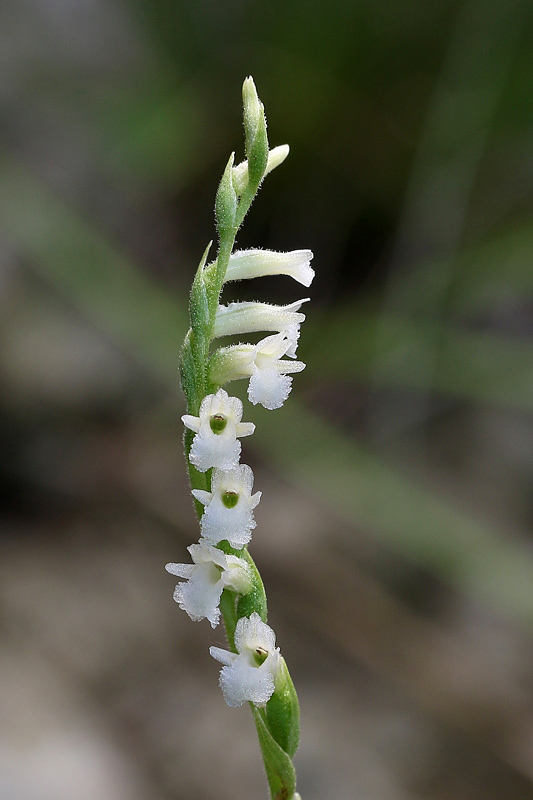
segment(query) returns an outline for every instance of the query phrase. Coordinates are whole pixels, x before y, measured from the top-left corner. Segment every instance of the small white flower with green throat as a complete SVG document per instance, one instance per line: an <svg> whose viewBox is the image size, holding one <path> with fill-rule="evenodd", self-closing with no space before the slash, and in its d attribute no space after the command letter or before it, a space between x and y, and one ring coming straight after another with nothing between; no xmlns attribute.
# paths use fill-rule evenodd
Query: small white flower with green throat
<svg viewBox="0 0 533 800"><path fill-rule="evenodd" d="M237 397L229 397L224 389L219 389L215 394L211 394L205 397L200 406L199 417L188 415L183 415L182 420L185 426L195 433L189 457L190 461L199 471L204 472L213 467L225 470L229 470L237 466L241 451L241 444L237 438L252 435L256 426L252 423L242 423L243 404Z"/></svg>
<svg viewBox="0 0 533 800"><path fill-rule="evenodd" d="M253 472L248 465L240 465L226 472L215 468L212 477L211 492L203 490L192 490L193 496L204 505L205 509L200 521L203 537L212 544L217 544L223 540L227 540L231 546L240 549L250 541L252 530L256 527L253 511L260 501L261 495L260 491L252 495L253 481Z"/></svg>
<svg viewBox="0 0 533 800"><path fill-rule="evenodd" d="M275 635L273 630L261 620L259 614L253 612L249 618L243 617L238 620L235 630L235 646L237 654L217 647L210 647L210 654L224 665L220 674L220 684L226 703L232 707L238 707L249 701L260 707L265 706L275 690L275 683L280 657L279 648L275 648Z"/></svg>

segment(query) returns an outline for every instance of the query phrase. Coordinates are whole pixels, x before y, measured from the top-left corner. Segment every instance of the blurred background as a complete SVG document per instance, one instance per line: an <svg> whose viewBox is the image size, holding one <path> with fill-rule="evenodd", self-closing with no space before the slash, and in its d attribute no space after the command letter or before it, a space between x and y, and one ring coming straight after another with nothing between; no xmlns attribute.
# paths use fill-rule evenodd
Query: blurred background
<svg viewBox="0 0 533 800"><path fill-rule="evenodd" d="M187 325L187 294L197 263L213 232L213 196L230 151L243 158L240 88L251 73L266 107L271 146L290 142L290 158L268 178L239 236L238 247L312 248L317 278L308 292L285 278L231 285L224 297L289 303L309 293L299 354L307 364L283 410L268 412L245 404L245 418L258 426L243 448L263 495L251 550L266 581L272 623L300 693L303 738L296 761L303 800L524 800L533 798L533 551L532 547L533 273L532 6L525 0L336 0L314 4L300 0L2 0L0 7L0 489L3 501L0 546L0 797L4 800L235 800L267 796L250 710L227 709L217 686L218 664L208 657L209 644L224 645L223 631L191 622L172 601L174 581L162 568L167 561L188 561L186 547L199 537L182 461L178 353Z"/></svg>

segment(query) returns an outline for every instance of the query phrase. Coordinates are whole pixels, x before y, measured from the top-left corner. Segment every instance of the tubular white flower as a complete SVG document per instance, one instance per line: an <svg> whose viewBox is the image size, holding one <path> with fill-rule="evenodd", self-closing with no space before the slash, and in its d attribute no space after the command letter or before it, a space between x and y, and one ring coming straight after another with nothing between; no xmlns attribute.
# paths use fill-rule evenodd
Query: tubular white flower
<svg viewBox="0 0 533 800"><path fill-rule="evenodd" d="M189 458L191 463L200 471L204 472L210 468L215 467L226 470L233 469L238 463L241 451L241 444L237 438L251 435L255 429L254 423L241 423L243 408L242 402L237 397L229 397L225 390L219 389L216 394L212 394L205 397L200 405L199 417L188 415L181 416L185 426L196 433L192 445Z"/></svg>
<svg viewBox="0 0 533 800"><path fill-rule="evenodd" d="M302 304L309 301L308 297L285 306L278 306L256 302L236 302L225 305L219 305L216 313L213 337L217 337L261 331L275 331L283 333L291 342L291 347L285 354L291 358L295 358L301 323L305 320L305 314L298 313Z"/></svg>
<svg viewBox="0 0 533 800"><path fill-rule="evenodd" d="M245 160L233 168L233 183L235 190L238 195L242 195L245 190L248 183L248 161ZM285 144L276 147L269 151L267 165L264 174L265 176L282 163L288 155L290 150L289 145Z"/></svg>
<svg viewBox="0 0 533 800"><path fill-rule="evenodd" d="M244 617L238 620L235 630L235 645L238 654L216 647L210 647L210 654L224 665L220 674L220 684L226 703L232 707L238 707L249 701L258 706L265 706L274 692L276 673L280 657L279 648L275 648L275 633L254 611L248 619Z"/></svg>
<svg viewBox="0 0 533 800"><path fill-rule="evenodd" d="M232 555L227 555L202 539L198 544L194 544L187 548L193 560L194 564L184 564L168 563L165 568L170 573L187 581L177 585L174 592L174 599L194 622L207 618L214 629L220 620L219 602L223 589L227 587L241 594L247 594L252 586L250 568L244 560Z"/></svg>
<svg viewBox="0 0 533 800"><path fill-rule="evenodd" d="M193 496L206 507L201 520L202 536L214 545L223 540L227 540L231 546L240 549L250 541L252 531L256 525L253 514L253 509L258 505L261 495L260 491L252 495L253 481L253 473L250 467L246 465L241 465L229 471L214 470L212 478L212 491L192 490Z"/></svg>
<svg viewBox="0 0 533 800"><path fill-rule="evenodd" d="M285 253L256 249L237 251L231 255L224 280L225 282L271 275L288 275L308 288L314 277L314 270L309 266L314 254L309 250L296 250Z"/></svg>
<svg viewBox="0 0 533 800"><path fill-rule="evenodd" d="M222 348L213 356L210 366L210 379L215 383L220 385L236 379L249 378L248 397L252 404L261 404L269 410L280 408L290 392L292 381L288 374L302 371L305 367L304 362L281 360L293 347L293 343L284 332L263 338L257 345L244 344Z"/></svg>

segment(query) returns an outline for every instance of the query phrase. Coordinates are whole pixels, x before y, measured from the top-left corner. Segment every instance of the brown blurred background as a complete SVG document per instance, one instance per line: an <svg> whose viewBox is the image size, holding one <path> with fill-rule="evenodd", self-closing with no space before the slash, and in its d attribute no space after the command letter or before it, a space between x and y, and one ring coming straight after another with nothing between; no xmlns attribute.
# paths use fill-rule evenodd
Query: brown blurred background
<svg viewBox="0 0 533 800"><path fill-rule="evenodd" d="M0 800L242 800L267 796L249 709L231 710L223 703L208 645L224 643L222 630L191 622L172 601L173 580L162 568L167 561L187 561L186 547L198 537L180 449L182 403L177 374L178 351L186 328L187 291L205 244L214 236L213 195L230 151L243 155L240 86L252 73L266 107L271 145L291 143L289 160L268 178L239 236L239 247L313 248L317 273L298 352L307 365L284 409L272 413L246 405L245 418L258 426L243 448L263 495L251 550L266 581L272 623L300 693L303 738L296 761L303 800L529 800L533 799L533 554L532 550L533 270L532 14L528 0L364 0L312 3L299 0L2 0L0 7L0 488L3 504L0 544ZM289 303L308 293L288 280L266 279L230 287L225 297Z"/></svg>

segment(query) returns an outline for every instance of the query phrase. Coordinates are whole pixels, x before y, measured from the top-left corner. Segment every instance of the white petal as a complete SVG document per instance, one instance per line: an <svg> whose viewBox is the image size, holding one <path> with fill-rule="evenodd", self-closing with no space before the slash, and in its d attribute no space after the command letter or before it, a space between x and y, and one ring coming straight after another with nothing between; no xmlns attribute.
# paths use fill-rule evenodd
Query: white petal
<svg viewBox="0 0 533 800"><path fill-rule="evenodd" d="M255 423L238 423L236 426L236 433L239 438L245 437L250 435L254 433L255 429Z"/></svg>
<svg viewBox="0 0 533 800"><path fill-rule="evenodd" d="M305 298L287 306L279 306L256 302L237 302L231 303L226 306L220 305L217 309L213 334L214 338L225 336L250 333L260 331L284 331L294 326L299 326L305 319L305 314L298 313L300 306L310 298Z"/></svg>
<svg viewBox="0 0 533 800"><path fill-rule="evenodd" d="M212 498L212 493L202 490L193 489L191 492L194 497L202 504L205 506L209 504Z"/></svg>
<svg viewBox="0 0 533 800"><path fill-rule="evenodd" d="M250 497L250 508L254 510L259 503L262 495L262 491L259 491Z"/></svg>
<svg viewBox="0 0 533 800"><path fill-rule="evenodd" d="M190 578L192 574L194 569L194 565L188 564L169 563L165 565L166 571L175 576L186 579Z"/></svg>
<svg viewBox="0 0 533 800"><path fill-rule="evenodd" d="M259 646L270 653L274 651L276 638L273 630L268 624L263 622L257 612L253 612L249 618L243 617L238 620L235 630L235 645L239 653L243 652L245 649L254 650Z"/></svg>
<svg viewBox="0 0 533 800"><path fill-rule="evenodd" d="M206 437L198 435L194 438L189 457L190 462L201 472L205 472L212 467L216 467L225 470L229 470L238 464L241 451L241 443L236 439L227 438L220 435L212 434Z"/></svg>
<svg viewBox="0 0 533 800"><path fill-rule="evenodd" d="M200 429L200 417L195 417L191 415L183 415L181 418L184 426L193 431L197 433Z"/></svg>
<svg viewBox="0 0 533 800"><path fill-rule="evenodd" d="M243 408L242 402L238 398L229 396L225 390L221 388L214 394L209 395L204 398L201 404L200 411L200 418L205 418L217 414L221 414L231 419L235 422L239 422L242 418Z"/></svg>
<svg viewBox="0 0 533 800"><path fill-rule="evenodd" d="M287 338L284 331L264 338L256 345L256 351L254 357L254 361L257 366L261 367L262 363L266 366L269 360L276 360L281 358L291 346L291 342Z"/></svg>
<svg viewBox="0 0 533 800"><path fill-rule="evenodd" d="M227 562L228 556L219 549L213 546L203 539L200 539L198 544L194 544L187 548L193 557L194 563L199 563L197 552L201 549L202 556L202 560L206 561L210 561L225 570L227 567Z"/></svg>
<svg viewBox="0 0 533 800"><path fill-rule="evenodd" d="M249 701L258 706L265 706L274 691L274 679L270 671L259 667L253 667L244 662L237 659L232 666L224 666L220 674L220 684L226 703L232 707L238 707Z"/></svg>
<svg viewBox="0 0 533 800"><path fill-rule="evenodd" d="M304 362L296 361L278 360L276 363L276 367L277 371L281 374L296 373L300 372L304 370L306 366Z"/></svg>
<svg viewBox="0 0 533 800"><path fill-rule="evenodd" d="M189 616L194 621L198 621L207 617L213 628L217 626L220 616L218 608L223 587L223 583L220 573L212 563L196 567L194 573L186 583L177 584L174 594L174 598L179 605Z"/></svg>
<svg viewBox="0 0 533 800"><path fill-rule="evenodd" d="M249 497L253 486L253 471L248 465L242 464L229 471L215 470L213 474L212 483L212 494L221 493L227 491L235 491L240 494L243 493Z"/></svg>
<svg viewBox="0 0 533 800"><path fill-rule="evenodd" d="M238 657L238 655L224 649L212 646L209 649L211 656L223 664L228 666L232 664Z"/></svg>
<svg viewBox="0 0 533 800"><path fill-rule="evenodd" d="M256 366L252 375L248 387L248 397L251 403L255 405L259 403L269 410L273 410L281 407L288 396L291 389L292 379L286 375L282 375L274 368L259 370Z"/></svg>
<svg viewBox="0 0 533 800"><path fill-rule="evenodd" d="M221 500L217 498L208 505L201 519L202 535L213 544L217 544L223 540L227 540L233 547L240 549L251 541L251 532L256 526L252 512L246 503L246 498L240 498L237 506L231 509L226 509Z"/></svg>
<svg viewBox="0 0 533 800"><path fill-rule="evenodd" d="M251 590L252 586L252 582L251 571L247 563L239 557L228 555L226 558L226 568L222 574L222 578L225 586L233 591L245 594Z"/></svg>
<svg viewBox="0 0 533 800"><path fill-rule="evenodd" d="M290 358L296 358L296 353L298 342L300 335L300 324L294 324L285 329L284 332L287 338L291 344L290 348L286 351L286 355Z"/></svg>

